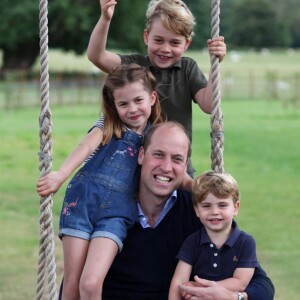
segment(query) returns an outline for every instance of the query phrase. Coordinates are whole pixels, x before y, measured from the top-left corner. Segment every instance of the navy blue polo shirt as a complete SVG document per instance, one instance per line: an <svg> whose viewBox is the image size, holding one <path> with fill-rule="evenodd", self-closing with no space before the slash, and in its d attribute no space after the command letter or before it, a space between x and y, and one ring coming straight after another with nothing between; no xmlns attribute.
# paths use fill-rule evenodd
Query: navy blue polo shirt
<svg viewBox="0 0 300 300"><path fill-rule="evenodd" d="M259 266L256 255L256 244L254 238L250 235L240 230L235 221L233 221L232 228L232 234L219 250L211 241L204 227L187 238L183 244L177 256L178 259L187 263L188 264L193 266L192 271L191 278L196 275L204 279L216 281L227 279L232 277L236 268L255 268Z"/></svg>

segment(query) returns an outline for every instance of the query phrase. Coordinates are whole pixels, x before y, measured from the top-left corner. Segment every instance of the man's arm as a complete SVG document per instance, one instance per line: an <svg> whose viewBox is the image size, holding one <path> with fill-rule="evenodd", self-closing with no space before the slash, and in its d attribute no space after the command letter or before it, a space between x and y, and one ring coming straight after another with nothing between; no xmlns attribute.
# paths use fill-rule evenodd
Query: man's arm
<svg viewBox="0 0 300 300"><path fill-rule="evenodd" d="M191 299L192 296L194 300L203 300L207 299L214 300L238 300L237 293L226 289L216 282L207 280L201 279L195 275L195 280L194 284L189 283L179 286L180 290L188 296L184 299ZM253 276L249 284L243 293L244 299L247 300L274 300L275 289L271 281L261 267L256 268Z"/></svg>
<svg viewBox="0 0 300 300"><path fill-rule="evenodd" d="M107 73L111 72L115 67L121 64L121 58L117 54L110 52L106 50L107 38L111 20L113 16L116 3L116 0L100 0L101 10L101 14L100 18L95 27L91 35L87 51L87 55L89 60L95 65L103 71Z"/></svg>
<svg viewBox="0 0 300 300"><path fill-rule="evenodd" d="M248 285L254 273L255 268L236 268L232 277L217 282L221 285L227 289L234 291L244 291L245 289Z"/></svg>
<svg viewBox="0 0 300 300"><path fill-rule="evenodd" d="M249 284L245 290L248 296L248 300L258 300L262 299L267 300L273 300L274 298L275 290L274 286L272 282L268 277L263 269L259 266L260 267L256 268L253 276Z"/></svg>
<svg viewBox="0 0 300 300"><path fill-rule="evenodd" d="M188 282L185 284L178 286L183 296L184 294L184 299L203 300L237 300L237 293L229 290L223 287L215 281L211 281L203 279L201 279L197 276L195 276L195 282Z"/></svg>

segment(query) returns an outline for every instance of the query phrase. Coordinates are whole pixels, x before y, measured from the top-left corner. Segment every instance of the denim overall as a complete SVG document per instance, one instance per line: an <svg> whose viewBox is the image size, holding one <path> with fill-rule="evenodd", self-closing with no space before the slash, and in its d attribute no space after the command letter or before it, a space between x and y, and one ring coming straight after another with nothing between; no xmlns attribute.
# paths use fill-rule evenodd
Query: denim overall
<svg viewBox="0 0 300 300"><path fill-rule="evenodd" d="M143 141L143 136L139 135L135 132L127 129L122 135L122 139L112 138L108 144L99 148L92 158L77 172L68 185L61 213L59 236L67 235L89 240L96 237L104 237L109 238L115 241L121 251L123 244L122 242L127 235L127 229L133 225L137 218L136 194L139 175L139 167L137 163L138 151ZM145 132L149 127L148 125Z"/></svg>

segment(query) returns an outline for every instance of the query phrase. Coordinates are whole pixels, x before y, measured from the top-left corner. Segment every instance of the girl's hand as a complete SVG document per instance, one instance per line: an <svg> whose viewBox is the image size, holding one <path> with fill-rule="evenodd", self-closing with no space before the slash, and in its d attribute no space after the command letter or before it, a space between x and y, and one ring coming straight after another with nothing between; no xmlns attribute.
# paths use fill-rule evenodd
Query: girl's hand
<svg viewBox="0 0 300 300"><path fill-rule="evenodd" d="M65 180L64 181L64 177L62 173L58 171L53 171L48 174L40 178L37 183L36 188L37 193L42 197L48 196L49 195L58 191L58 190Z"/></svg>

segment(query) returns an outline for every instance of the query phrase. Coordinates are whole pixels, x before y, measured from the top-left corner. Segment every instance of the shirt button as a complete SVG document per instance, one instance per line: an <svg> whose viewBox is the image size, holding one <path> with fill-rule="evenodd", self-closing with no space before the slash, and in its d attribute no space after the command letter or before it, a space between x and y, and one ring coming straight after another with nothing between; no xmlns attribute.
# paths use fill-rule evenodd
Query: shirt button
<svg viewBox="0 0 300 300"><path fill-rule="evenodd" d="M212 244L210 244L210 247L213 248L215 246Z"/></svg>
<svg viewBox="0 0 300 300"><path fill-rule="evenodd" d="M213 267L216 268L217 266L216 262L215 264L214 262Z"/></svg>
<svg viewBox="0 0 300 300"><path fill-rule="evenodd" d="M214 253L214 256L218 256L218 253Z"/></svg>

